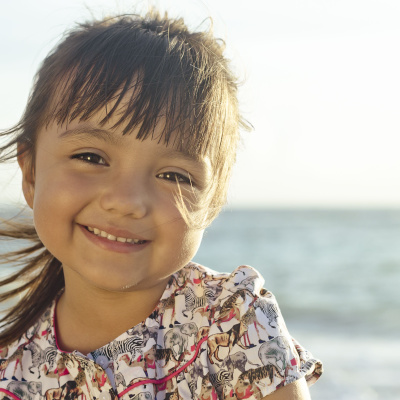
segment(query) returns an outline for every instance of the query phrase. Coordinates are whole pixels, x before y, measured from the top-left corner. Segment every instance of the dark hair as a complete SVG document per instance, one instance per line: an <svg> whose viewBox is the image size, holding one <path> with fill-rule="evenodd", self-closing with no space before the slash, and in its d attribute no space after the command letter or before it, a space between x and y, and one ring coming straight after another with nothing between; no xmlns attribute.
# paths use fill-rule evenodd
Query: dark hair
<svg viewBox="0 0 400 400"><path fill-rule="evenodd" d="M207 214L200 217L198 221L187 221L204 227L212 221L225 203L228 183L236 155L240 126L246 126L238 111L237 92L237 81L230 71L228 61L223 55L224 43L214 38L211 31L201 32L190 32L182 19L172 19L152 11L143 17L136 15L124 15L82 24L68 33L58 46L45 59L37 74L27 106L20 122L13 128L0 134L11 138L0 150L0 161L10 160L23 153L30 160L33 172L35 163L35 147L38 131L52 121L61 124L77 119L84 121L101 109L106 109L106 115L101 124L106 123L112 115L119 117L114 127L123 126L122 134L130 134L134 128L138 128L137 139L144 140L148 137L159 140L195 156L210 156L213 172L213 178L202 201ZM0 300L7 300L22 292L26 292L25 296L2 320L4 329L0 336L0 346L8 343L24 332L29 325L35 321L64 286L61 265L42 245L33 227L14 223L10 228L0 230L0 236L30 239L36 244L32 247L3 256L3 261L16 261L35 253L34 257L25 261L25 267L9 278L0 282L0 287L21 278L28 279L25 283L0 295ZM166 124L159 138L154 137L154 129L160 119ZM123 98L125 105L122 113L115 113Z"/></svg>

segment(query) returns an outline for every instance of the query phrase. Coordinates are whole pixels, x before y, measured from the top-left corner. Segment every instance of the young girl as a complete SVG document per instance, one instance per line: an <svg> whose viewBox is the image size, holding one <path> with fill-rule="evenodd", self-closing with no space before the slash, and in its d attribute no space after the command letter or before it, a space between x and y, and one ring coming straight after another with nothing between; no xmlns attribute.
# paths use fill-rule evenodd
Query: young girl
<svg viewBox="0 0 400 400"><path fill-rule="evenodd" d="M23 176L22 191L33 213L34 227L8 222L1 231L3 238L29 239L34 243L29 247L2 257L6 261L23 266L2 282L3 292L0 297L3 302L18 295L18 300L4 317L1 334L0 389L1 398L27 400L196 399L283 399L309 399L307 384L315 382L322 372L321 365L289 335L273 295L262 287L264 281L257 271L247 266L240 266L231 273L219 273L190 261L200 245L204 228L216 217L225 201L228 181L235 158L239 126L244 124L239 115L236 94L237 86L224 57L222 45L208 32L190 32L181 20L172 20L153 12L142 18L136 15L111 18L81 25L69 33L44 61L39 71L25 112L19 124L1 135L10 139L1 149L2 161L17 157Z"/></svg>

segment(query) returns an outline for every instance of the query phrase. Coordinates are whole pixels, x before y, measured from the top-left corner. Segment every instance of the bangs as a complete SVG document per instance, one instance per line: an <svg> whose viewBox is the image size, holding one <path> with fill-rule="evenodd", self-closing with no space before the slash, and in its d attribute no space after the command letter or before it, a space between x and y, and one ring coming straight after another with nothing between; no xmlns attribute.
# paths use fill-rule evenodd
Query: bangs
<svg viewBox="0 0 400 400"><path fill-rule="evenodd" d="M227 88L221 75L224 70L214 56L201 49L201 52L181 38L175 37L173 31L158 26L147 29L132 29L132 24L144 21L121 19L111 25L99 23L87 31L85 24L56 49L57 57L49 56L52 66L52 76L47 81L52 89L51 101L46 114L46 124L54 120L60 125L77 119L81 121L87 120L100 110L105 111L106 115L100 124L105 124L113 116L117 122L111 128L122 127L121 134L128 134L137 129L136 139L144 140L150 137L194 156L201 156L217 152L226 128L229 106ZM163 128L161 134L154 138L155 126L162 123ZM65 54L60 58L60 51Z"/></svg>

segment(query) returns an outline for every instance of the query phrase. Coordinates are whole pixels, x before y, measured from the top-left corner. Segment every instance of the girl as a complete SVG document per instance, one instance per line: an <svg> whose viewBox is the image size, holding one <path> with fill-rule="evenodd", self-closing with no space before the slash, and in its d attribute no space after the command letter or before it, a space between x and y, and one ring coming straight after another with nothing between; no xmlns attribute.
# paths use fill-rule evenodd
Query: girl
<svg viewBox="0 0 400 400"><path fill-rule="evenodd" d="M23 264L14 274L0 283L13 286L4 289L1 301L20 295L19 300L4 317L1 334L0 393L7 399L194 399L269 399L309 399L307 386L321 375L321 365L289 335L273 295L262 287L264 281L254 269L243 265L231 273L219 273L190 261L199 247L204 229L217 215L225 201L228 181L235 158L239 125L245 125L239 114L236 94L237 86L224 57L222 45L208 32L190 32L181 19L175 20L152 12L145 16L122 16L84 24L69 33L44 61L39 71L25 112L19 124L2 134L10 140L1 149L2 161L17 157L23 176L22 191L33 213L34 227L8 222L0 233L5 238L29 239L34 243L29 247L4 256L5 261Z"/></svg>

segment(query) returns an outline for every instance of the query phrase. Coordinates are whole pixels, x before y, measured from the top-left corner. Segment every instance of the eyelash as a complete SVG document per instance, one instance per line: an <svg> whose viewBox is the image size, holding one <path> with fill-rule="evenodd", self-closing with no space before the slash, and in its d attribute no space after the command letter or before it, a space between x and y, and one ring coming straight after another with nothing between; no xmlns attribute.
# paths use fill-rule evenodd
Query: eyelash
<svg viewBox="0 0 400 400"><path fill-rule="evenodd" d="M173 172L165 172L167 173L162 173L157 175L158 177L169 181L192 185L193 183L190 177L183 175L179 173Z"/></svg>
<svg viewBox="0 0 400 400"><path fill-rule="evenodd" d="M71 156L72 159L77 159L84 162L91 164L98 165L107 165L103 157L95 153L87 152L86 153L82 153ZM188 176L175 172L166 172L157 175L157 177L173 182L180 182L178 183L193 185L192 179ZM100 159L104 162L99 162Z"/></svg>
<svg viewBox="0 0 400 400"><path fill-rule="evenodd" d="M107 164L104 159L104 158L97 154L89 152L85 152L87 153L82 153L74 155L70 158L75 159L77 159L90 164L101 165L107 165ZM91 160L93 159L97 159L97 161ZM104 162L99 162L99 160L101 160Z"/></svg>

